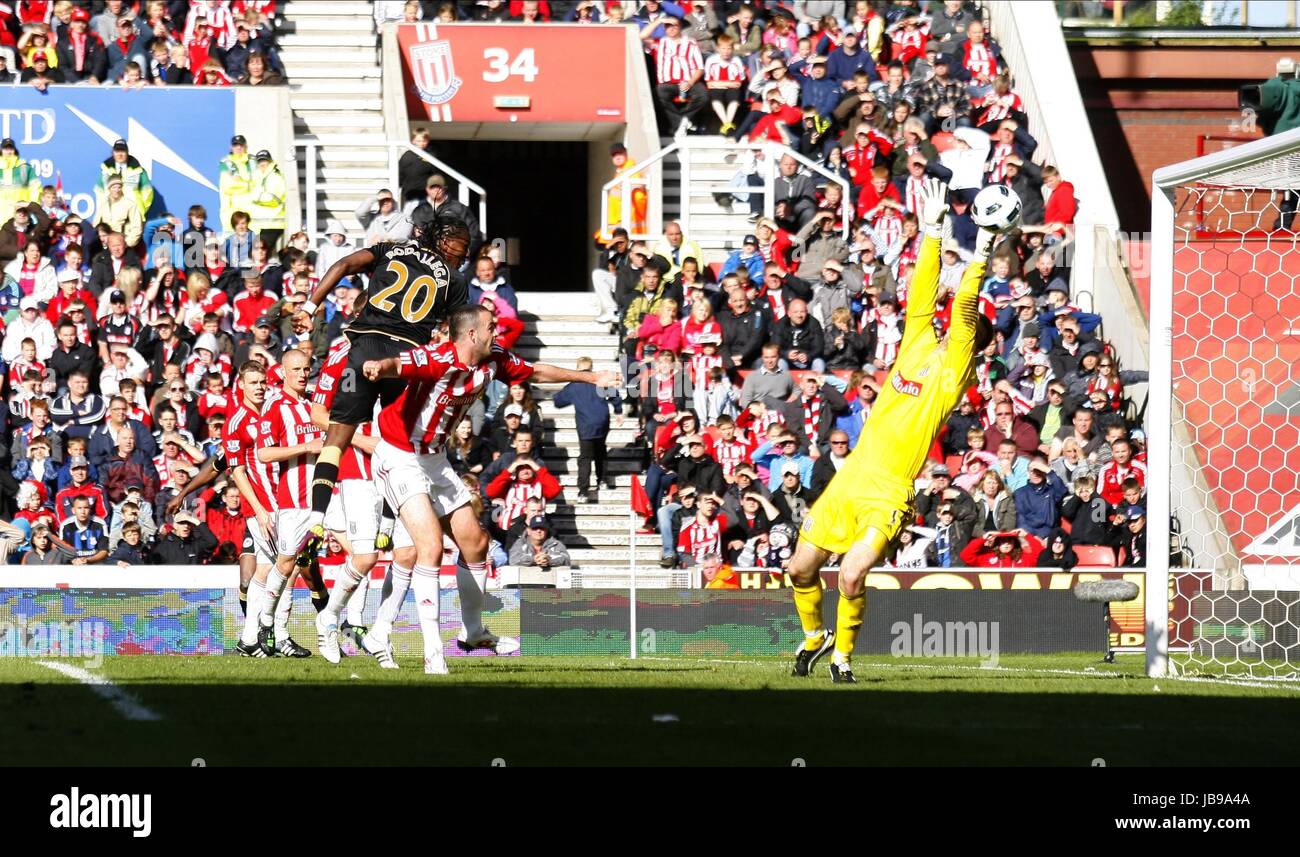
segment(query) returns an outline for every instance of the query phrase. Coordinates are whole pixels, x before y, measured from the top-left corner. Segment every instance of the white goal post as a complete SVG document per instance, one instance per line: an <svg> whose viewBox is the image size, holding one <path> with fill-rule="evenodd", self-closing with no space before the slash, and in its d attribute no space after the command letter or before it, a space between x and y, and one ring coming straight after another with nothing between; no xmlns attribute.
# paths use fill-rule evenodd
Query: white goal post
<svg viewBox="0 0 1300 857"><path fill-rule="evenodd" d="M1296 231L1276 228L1300 184L1300 128L1155 170L1152 185L1149 405L1145 416L1148 430L1148 560L1145 596L1147 674L1154 677L1182 671L1276 680L1300 678L1300 491L1296 481L1295 420L1300 421L1300 256ZM1183 533L1176 528L1193 520L1203 523ZM1186 547L1184 562L1178 562L1174 545Z"/></svg>

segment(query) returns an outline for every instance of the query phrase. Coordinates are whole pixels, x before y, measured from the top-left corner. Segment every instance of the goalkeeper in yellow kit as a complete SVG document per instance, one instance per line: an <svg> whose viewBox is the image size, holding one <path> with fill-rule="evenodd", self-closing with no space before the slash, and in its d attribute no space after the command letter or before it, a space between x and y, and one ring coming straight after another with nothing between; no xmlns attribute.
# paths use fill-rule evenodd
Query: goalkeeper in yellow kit
<svg viewBox="0 0 1300 857"><path fill-rule="evenodd" d="M940 271L941 228L947 209L947 186L938 179L929 179L924 188L922 212L925 234L909 290L903 335L897 359L874 404L853 452L804 519L796 552L788 567L794 583L794 599L806 640L796 656L793 675L806 677L818 659L834 648L830 673L834 682L855 682L849 662L866 609L865 580L868 571L886 558L887 547L911 517L915 478L925 461L933 441L973 379L974 358L995 336L993 324L978 311L978 298L995 234L980 228L974 257L967 267L953 302L949 330L941 339L933 326ZM820 570L831 554L843 554L839 572L839 599L834 630L823 627Z"/></svg>

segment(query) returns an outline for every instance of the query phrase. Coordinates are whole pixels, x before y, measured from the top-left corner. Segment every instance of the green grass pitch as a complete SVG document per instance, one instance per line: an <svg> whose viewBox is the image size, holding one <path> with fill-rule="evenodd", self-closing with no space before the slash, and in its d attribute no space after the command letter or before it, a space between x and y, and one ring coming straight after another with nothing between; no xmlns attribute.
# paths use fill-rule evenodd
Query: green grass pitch
<svg viewBox="0 0 1300 857"><path fill-rule="evenodd" d="M641 764L646 765L1088 765L1101 758L1109 766L1294 764L1300 755L1294 737L1300 686L1145 678L1138 656L1100 665L1096 654L1003 657L996 669L983 669L973 660L862 658L856 664L860 685L831 686L823 663L811 679L791 678L786 660L625 659L540 657L451 659L452 676L425 677L417 659L403 658L401 671L382 671L368 659L347 658L337 667L320 659L255 661L233 657L114 656L89 673L112 681L113 690L95 689L26 658L0 661L0 765L191 765L196 758L208 765L491 765ZM103 693L125 694L158 719L130 720Z"/></svg>

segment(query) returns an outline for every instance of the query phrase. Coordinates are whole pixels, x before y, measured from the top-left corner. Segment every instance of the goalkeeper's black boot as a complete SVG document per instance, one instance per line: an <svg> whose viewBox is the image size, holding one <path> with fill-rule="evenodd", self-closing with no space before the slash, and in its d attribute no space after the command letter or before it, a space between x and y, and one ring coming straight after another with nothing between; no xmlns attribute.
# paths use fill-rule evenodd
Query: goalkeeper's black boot
<svg viewBox="0 0 1300 857"><path fill-rule="evenodd" d="M298 644L291 637L287 637L277 643L277 649L279 656L290 658L305 658L310 657L312 653L307 649Z"/></svg>
<svg viewBox="0 0 1300 857"><path fill-rule="evenodd" d="M237 641L236 648L237 653L242 657L265 658L268 656L259 643L246 644L241 641Z"/></svg>
<svg viewBox="0 0 1300 857"><path fill-rule="evenodd" d="M797 677L807 677L815 666L816 662L832 649L834 641L834 631L828 630L823 633L822 641L816 649L809 649L801 645L796 655L796 660L791 675Z"/></svg>
<svg viewBox="0 0 1300 857"><path fill-rule="evenodd" d="M275 646L275 638L273 626L259 626L257 644L263 653L263 657L273 658L280 656Z"/></svg>
<svg viewBox="0 0 1300 857"><path fill-rule="evenodd" d="M850 663L837 664L832 662L830 666L830 670L831 678L833 683L857 683Z"/></svg>

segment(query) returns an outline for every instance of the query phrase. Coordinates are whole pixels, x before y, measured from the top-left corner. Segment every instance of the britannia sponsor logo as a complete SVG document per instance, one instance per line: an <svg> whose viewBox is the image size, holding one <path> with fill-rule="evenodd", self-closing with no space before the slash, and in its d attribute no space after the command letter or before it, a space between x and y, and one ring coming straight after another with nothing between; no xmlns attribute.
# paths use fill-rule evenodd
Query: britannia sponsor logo
<svg viewBox="0 0 1300 857"><path fill-rule="evenodd" d="M464 82L455 73L451 45L447 40L439 40L418 45L412 48L410 53L412 74L415 92L422 101L435 105L442 105L452 101Z"/></svg>
<svg viewBox="0 0 1300 857"><path fill-rule="evenodd" d="M894 389L899 393L916 397L920 396L922 389L922 384L918 382L906 380L898 371L891 375L891 383Z"/></svg>

